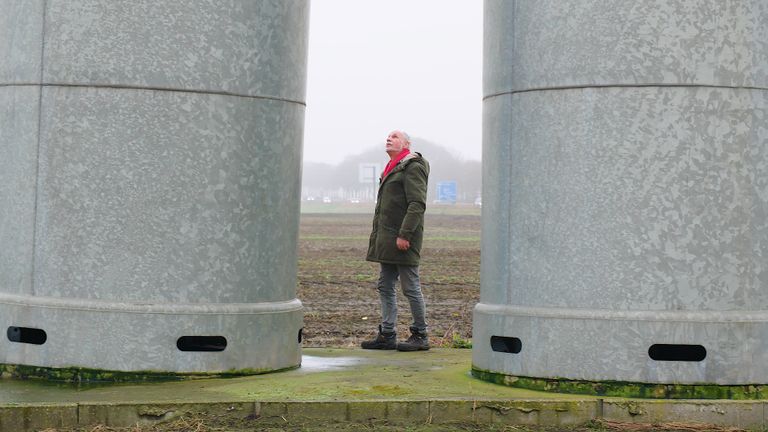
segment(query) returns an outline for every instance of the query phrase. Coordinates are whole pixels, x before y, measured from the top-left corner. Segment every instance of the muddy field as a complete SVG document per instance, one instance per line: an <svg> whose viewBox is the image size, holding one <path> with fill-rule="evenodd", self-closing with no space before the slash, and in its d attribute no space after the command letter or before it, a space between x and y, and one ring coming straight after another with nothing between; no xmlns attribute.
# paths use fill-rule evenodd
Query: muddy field
<svg viewBox="0 0 768 432"><path fill-rule="evenodd" d="M298 296L305 306L304 347L352 347L375 334L380 315L376 282L378 275L378 264L364 261L373 217L368 214L330 213L302 213L301 218L298 275L299 282ZM463 211L439 210L427 214L425 220L425 240L422 252L421 275L422 288L426 301L431 343L435 346L466 347L471 335L472 309L479 299L480 233L480 210L475 208ZM411 318L405 298L400 293L398 301L399 306L398 333L400 340L407 337Z"/></svg>

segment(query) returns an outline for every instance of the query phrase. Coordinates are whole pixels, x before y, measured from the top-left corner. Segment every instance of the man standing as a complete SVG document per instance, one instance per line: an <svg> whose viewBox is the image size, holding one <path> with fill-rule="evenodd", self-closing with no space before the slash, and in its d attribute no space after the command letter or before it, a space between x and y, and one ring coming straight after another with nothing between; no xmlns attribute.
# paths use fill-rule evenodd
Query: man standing
<svg viewBox="0 0 768 432"><path fill-rule="evenodd" d="M410 137L403 131L392 131L386 139L386 151L390 159L382 173L367 256L366 260L380 263L381 267L377 288L380 296L382 318L377 338L361 343L363 349L397 349L401 351L429 350L425 306L419 280L419 264L423 233L423 225L426 203L429 163L418 153L410 151ZM410 328L411 335L405 342L397 343L396 333L397 313L397 300L395 285L398 279L410 306L413 322Z"/></svg>

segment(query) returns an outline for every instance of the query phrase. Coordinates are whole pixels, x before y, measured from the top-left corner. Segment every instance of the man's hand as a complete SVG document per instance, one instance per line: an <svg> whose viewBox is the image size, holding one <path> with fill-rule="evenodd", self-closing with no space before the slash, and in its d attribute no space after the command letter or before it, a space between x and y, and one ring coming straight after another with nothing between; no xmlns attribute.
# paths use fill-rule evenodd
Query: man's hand
<svg viewBox="0 0 768 432"><path fill-rule="evenodd" d="M396 242L397 248L402 251L407 251L410 247L410 242L407 240L403 238L399 237L397 237Z"/></svg>

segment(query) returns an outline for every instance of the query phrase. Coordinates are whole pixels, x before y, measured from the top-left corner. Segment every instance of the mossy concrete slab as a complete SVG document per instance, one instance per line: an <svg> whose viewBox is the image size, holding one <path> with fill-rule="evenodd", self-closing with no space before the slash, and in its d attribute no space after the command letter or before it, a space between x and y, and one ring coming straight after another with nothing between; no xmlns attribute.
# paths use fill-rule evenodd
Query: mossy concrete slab
<svg viewBox="0 0 768 432"><path fill-rule="evenodd" d="M285 421L287 413L287 404L283 402L256 402L255 407L256 417L268 422L270 420L279 421Z"/></svg>
<svg viewBox="0 0 768 432"><path fill-rule="evenodd" d="M392 422L428 423L430 416L430 401L390 401L386 403L387 411L387 419Z"/></svg>
<svg viewBox="0 0 768 432"><path fill-rule="evenodd" d="M9 431L20 432L53 428L65 428L78 426L78 408L77 404L71 403L52 403L48 404L16 404L4 406L0 406L0 431L4 432Z"/></svg>
<svg viewBox="0 0 768 432"><path fill-rule="evenodd" d="M766 401L740 401L720 400L716 401L704 400L671 401L626 399L609 400L604 401L602 405L604 417L624 422L645 423L656 423L670 419L695 419L696 422L745 428L753 428L757 425L765 426Z"/></svg>
<svg viewBox="0 0 768 432"><path fill-rule="evenodd" d="M78 425L93 425L97 424L112 425L149 425L172 420L183 417L203 416L210 417L215 417L219 420L229 419L235 421L256 414L256 405L252 402L230 402L226 403L197 403L191 404L181 403L80 403L77 410Z"/></svg>
<svg viewBox="0 0 768 432"><path fill-rule="evenodd" d="M601 404L600 400L545 400L510 400L506 401L495 401L480 403L476 408L491 411L491 423L519 425L546 425L569 426L583 424L585 419L591 419L598 418Z"/></svg>
<svg viewBox="0 0 768 432"><path fill-rule="evenodd" d="M358 423L368 423L380 420L386 420L388 417L388 404L375 401L365 401L361 402L349 402L347 405L347 420Z"/></svg>
<svg viewBox="0 0 768 432"><path fill-rule="evenodd" d="M345 421L347 418L347 404L328 402L320 402L297 404L288 404L286 416L288 418L304 421L320 418L329 421Z"/></svg>
<svg viewBox="0 0 768 432"><path fill-rule="evenodd" d="M0 388L0 404L12 402L109 402L113 403L150 401L180 403L246 401L332 401L465 399L590 399L583 396L563 395L512 388L481 381L470 377L471 355L470 350L434 349L426 352L404 353L393 351L370 351L354 349L305 349L302 368L282 372L253 376L216 379L195 379L168 382L100 385L55 384L40 380L25 380L3 379Z"/></svg>
<svg viewBox="0 0 768 432"><path fill-rule="evenodd" d="M432 423L470 422L477 423L490 423L491 415L490 411L476 410L476 401L448 400L435 400L430 403L430 415L429 422Z"/></svg>
<svg viewBox="0 0 768 432"><path fill-rule="evenodd" d="M408 353L338 349L304 349L304 365L299 369L271 374L235 378L197 379L169 382L78 386L54 384L38 380L3 379L0 383L0 431L22 432L51 427L83 427L100 424L116 427L158 423L192 415L236 425L276 425L294 422L335 422L361 424L482 424L556 426L574 426L599 418L646 423L677 421L698 422L762 429L765 425L765 401L602 399L590 396L531 391L481 381L470 377L471 355L470 350L434 349L427 352Z"/></svg>

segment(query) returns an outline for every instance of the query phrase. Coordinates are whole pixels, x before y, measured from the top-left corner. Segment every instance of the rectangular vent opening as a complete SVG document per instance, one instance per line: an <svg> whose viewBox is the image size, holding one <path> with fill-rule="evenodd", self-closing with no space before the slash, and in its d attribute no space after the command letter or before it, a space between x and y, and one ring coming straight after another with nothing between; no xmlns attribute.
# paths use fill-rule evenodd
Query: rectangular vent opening
<svg viewBox="0 0 768 432"><path fill-rule="evenodd" d="M24 327L18 327L12 326L7 329L7 339L12 342L39 345L43 345L47 340L47 335L45 331L41 329Z"/></svg>
<svg viewBox="0 0 768 432"><path fill-rule="evenodd" d="M491 347L493 351L500 352L511 353L516 354L520 352L522 347L521 341L519 338L513 337L491 336Z"/></svg>
<svg viewBox="0 0 768 432"><path fill-rule="evenodd" d="M177 348L181 351L208 352L217 352L225 350L228 341L222 336L182 336L177 341Z"/></svg>
<svg viewBox="0 0 768 432"><path fill-rule="evenodd" d="M649 348L648 353L650 358L657 361L674 361L697 362L704 360L707 353L705 348L701 345L673 344L654 344Z"/></svg>

